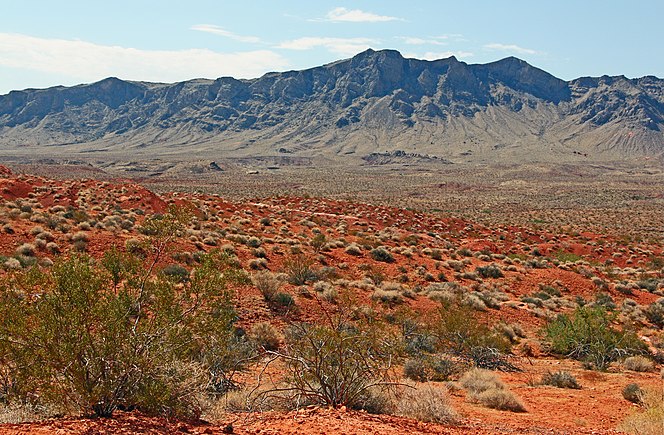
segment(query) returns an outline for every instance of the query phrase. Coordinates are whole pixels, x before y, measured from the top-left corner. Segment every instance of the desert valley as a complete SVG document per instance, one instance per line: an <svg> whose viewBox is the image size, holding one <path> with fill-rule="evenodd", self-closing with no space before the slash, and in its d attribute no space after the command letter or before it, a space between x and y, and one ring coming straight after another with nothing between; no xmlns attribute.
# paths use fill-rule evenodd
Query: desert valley
<svg viewBox="0 0 664 435"><path fill-rule="evenodd" d="M664 426L664 80L658 78L588 77L565 81L514 57L486 64L469 64L452 57L431 61L406 58L394 50L368 50L353 57L306 70L267 74L258 79L201 79L169 84L108 79L88 85L14 91L0 97L0 392L0 432L9 434L88 433L388 434L481 433L606 433L661 434Z"/></svg>

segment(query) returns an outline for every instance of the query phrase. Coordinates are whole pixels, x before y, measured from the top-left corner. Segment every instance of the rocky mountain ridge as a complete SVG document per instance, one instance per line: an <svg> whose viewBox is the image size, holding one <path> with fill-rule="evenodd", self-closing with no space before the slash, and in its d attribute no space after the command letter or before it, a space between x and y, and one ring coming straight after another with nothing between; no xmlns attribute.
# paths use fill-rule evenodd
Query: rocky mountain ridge
<svg viewBox="0 0 664 435"><path fill-rule="evenodd" d="M621 76L584 77L567 82L513 57L486 64L466 64L453 57L432 61L406 59L394 50L366 51L352 58L301 71L269 73L257 79L239 80L227 76L214 80L200 79L171 84L133 82L110 78L88 85L14 91L0 97L0 153L64 153L101 156L188 156L235 157L287 155L361 159L373 153L405 152L409 154L434 156L453 161L560 161L587 158L608 159L664 155L664 80L651 76L631 80Z"/></svg>

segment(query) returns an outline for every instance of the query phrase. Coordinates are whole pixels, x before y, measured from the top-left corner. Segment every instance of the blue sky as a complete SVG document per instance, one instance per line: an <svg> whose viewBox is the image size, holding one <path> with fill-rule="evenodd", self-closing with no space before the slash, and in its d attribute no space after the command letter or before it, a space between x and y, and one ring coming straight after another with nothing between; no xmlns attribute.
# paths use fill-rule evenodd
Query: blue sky
<svg viewBox="0 0 664 435"><path fill-rule="evenodd" d="M568 79L589 75L664 76L664 2L660 0L561 0L544 2L535 0L412 1L256 1L192 0L186 1L116 0L112 1L0 0L0 95L18 89L93 82L111 76L132 80L171 82L200 77L213 78L229 75L240 78L258 77L266 72L308 68L351 56L370 47L398 49L404 56L428 59L456 56L467 63L483 63L511 56L516 56L561 78Z"/></svg>

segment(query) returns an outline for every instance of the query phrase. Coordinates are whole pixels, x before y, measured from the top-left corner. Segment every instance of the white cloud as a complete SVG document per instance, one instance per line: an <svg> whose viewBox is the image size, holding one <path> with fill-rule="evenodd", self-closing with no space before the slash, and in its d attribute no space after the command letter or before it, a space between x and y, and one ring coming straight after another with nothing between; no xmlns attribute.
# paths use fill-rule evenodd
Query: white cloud
<svg viewBox="0 0 664 435"><path fill-rule="evenodd" d="M286 69L289 65L287 60L280 55L270 50L260 50L231 53L220 53L205 49L191 49L175 51L154 51L116 46L101 45L79 40L45 39L20 34L0 33L0 65L20 69L43 72L66 77L80 81L94 81L110 76L117 76L124 79L163 82L174 82L200 77L214 78L227 75L245 78L256 77L273 70Z"/></svg>
<svg viewBox="0 0 664 435"><path fill-rule="evenodd" d="M406 44L411 45L447 45L447 43L440 39L447 39L442 37L430 38L425 39L417 37L396 37Z"/></svg>
<svg viewBox="0 0 664 435"><path fill-rule="evenodd" d="M357 9L350 10L343 7L337 7L328 12L326 16L326 21L339 22L383 22L400 20L402 19L396 17L379 15L369 12L367 12Z"/></svg>
<svg viewBox="0 0 664 435"><path fill-rule="evenodd" d="M422 54L410 53L405 53L403 57L420 59L427 60L436 60L448 58L454 56L459 59L469 58L474 56L474 53L466 51L445 51L441 52L426 52Z"/></svg>
<svg viewBox="0 0 664 435"><path fill-rule="evenodd" d="M199 24L191 27L190 29L193 30L217 35L229 38L236 41L248 43L260 43L261 39L257 37L253 36L246 36L238 35L226 30L223 28L215 25L207 24Z"/></svg>
<svg viewBox="0 0 664 435"><path fill-rule="evenodd" d="M541 54L539 51L527 48L521 47L517 45L511 44L491 43L484 45L484 48L491 50L498 51L502 51L515 53L520 54L527 54L534 55Z"/></svg>
<svg viewBox="0 0 664 435"><path fill-rule="evenodd" d="M379 43L376 40L368 38L342 38L320 37L303 37L297 39L281 42L276 48L295 50L307 50L322 47L336 54L346 56L351 56L367 49L373 44Z"/></svg>

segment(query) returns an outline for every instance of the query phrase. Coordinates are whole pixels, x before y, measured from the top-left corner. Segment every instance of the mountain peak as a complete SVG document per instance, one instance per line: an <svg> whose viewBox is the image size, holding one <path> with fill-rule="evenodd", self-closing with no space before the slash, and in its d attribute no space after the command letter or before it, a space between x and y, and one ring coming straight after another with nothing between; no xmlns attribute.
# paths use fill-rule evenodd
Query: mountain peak
<svg viewBox="0 0 664 435"><path fill-rule="evenodd" d="M350 58L303 71L274 72L252 80L237 80L228 77L215 80L193 80L171 84L151 84L110 77L93 84L16 92L0 97L0 146L84 144L107 147L185 147L193 139L215 151L265 155L288 153L312 155L348 149L353 153L404 150L450 157L451 149L466 153L469 146L508 147L512 144L557 144L604 147L664 153L664 80L651 77L626 81L620 78L594 78L566 82L513 56L486 64L468 64L453 57L431 61L405 58L398 51L368 49Z"/></svg>

